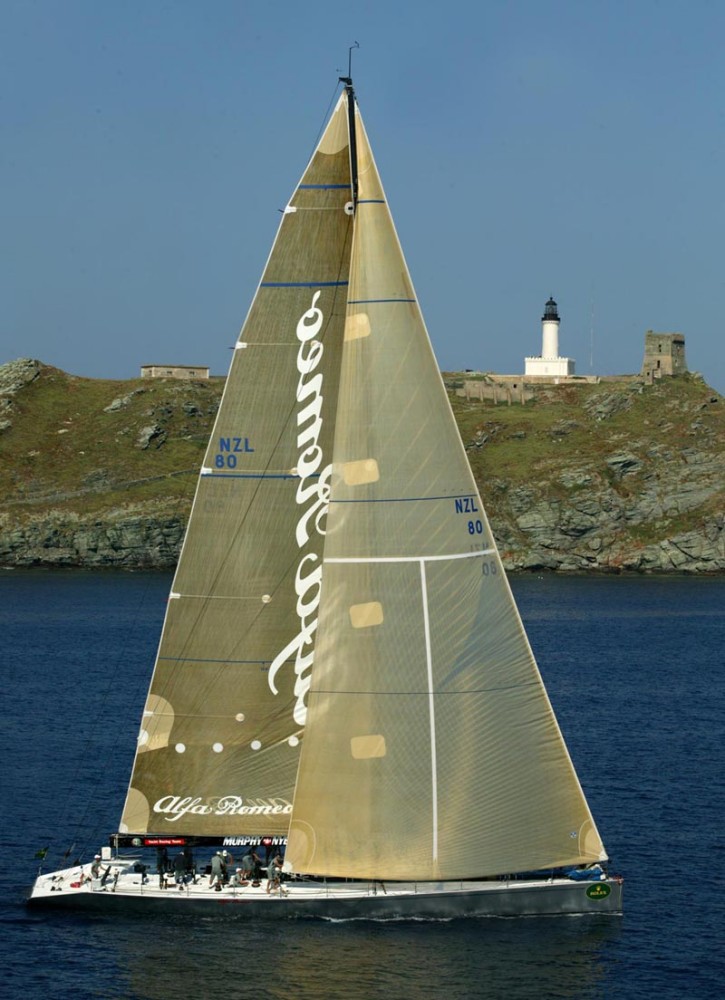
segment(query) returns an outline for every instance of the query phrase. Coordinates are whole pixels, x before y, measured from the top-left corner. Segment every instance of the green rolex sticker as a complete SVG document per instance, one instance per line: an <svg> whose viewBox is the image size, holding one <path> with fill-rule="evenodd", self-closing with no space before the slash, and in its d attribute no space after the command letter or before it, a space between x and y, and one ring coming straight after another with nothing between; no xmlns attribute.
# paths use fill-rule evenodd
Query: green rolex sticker
<svg viewBox="0 0 725 1000"><path fill-rule="evenodd" d="M605 898L611 893L611 888L607 883L601 882L588 886L586 890L586 895L591 899L596 900Z"/></svg>

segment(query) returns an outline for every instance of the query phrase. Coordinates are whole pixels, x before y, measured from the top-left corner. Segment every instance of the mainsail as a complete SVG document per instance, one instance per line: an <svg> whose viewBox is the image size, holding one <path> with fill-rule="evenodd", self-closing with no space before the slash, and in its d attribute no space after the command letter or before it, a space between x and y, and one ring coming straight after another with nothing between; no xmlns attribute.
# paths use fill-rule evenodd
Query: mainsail
<svg viewBox="0 0 725 1000"><path fill-rule="evenodd" d="M143 714L136 757L120 829L126 833L183 833L187 835L286 834L288 830L316 626L322 547L348 280L352 227L349 139L345 108L341 102L334 113L289 204L236 349L214 430L207 450L170 599L150 690Z"/></svg>
<svg viewBox="0 0 725 1000"><path fill-rule="evenodd" d="M324 549L324 576L314 668L287 857L296 871L336 876L395 879L449 879L500 874L604 859L604 849L561 736L516 609L450 408L359 113L357 119L359 198L356 210L334 447L330 503Z"/></svg>

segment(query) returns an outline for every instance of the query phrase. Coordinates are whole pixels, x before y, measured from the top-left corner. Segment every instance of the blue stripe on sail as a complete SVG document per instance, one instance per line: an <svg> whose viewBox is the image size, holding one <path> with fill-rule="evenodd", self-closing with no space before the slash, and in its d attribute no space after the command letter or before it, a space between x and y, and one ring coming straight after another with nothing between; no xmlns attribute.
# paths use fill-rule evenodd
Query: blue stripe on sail
<svg viewBox="0 0 725 1000"><path fill-rule="evenodd" d="M470 493L459 495L451 495L427 497L415 497L367 499L362 498L358 499L329 499L328 503L386 503L409 502L432 501L464 499L469 499L474 495Z"/></svg>
<svg viewBox="0 0 725 1000"><path fill-rule="evenodd" d="M363 304L396 303L415 303L417 300L413 298L400 299L396 298L387 298L383 299L348 300L348 304Z"/></svg>
<svg viewBox="0 0 725 1000"><path fill-rule="evenodd" d="M298 287L341 287L346 286L350 283L346 281L313 281L291 282L262 282L260 287L271 288Z"/></svg>
<svg viewBox="0 0 725 1000"><path fill-rule="evenodd" d="M385 204L385 199L359 199L357 204Z"/></svg>
<svg viewBox="0 0 725 1000"><path fill-rule="evenodd" d="M291 479L298 480L300 475L290 473L284 474L251 473L247 474L243 473L218 473L211 472L203 474L202 478L206 479L215 478L233 478L256 479ZM316 476L310 476L309 478L313 478ZM319 476L319 472L315 475Z"/></svg>

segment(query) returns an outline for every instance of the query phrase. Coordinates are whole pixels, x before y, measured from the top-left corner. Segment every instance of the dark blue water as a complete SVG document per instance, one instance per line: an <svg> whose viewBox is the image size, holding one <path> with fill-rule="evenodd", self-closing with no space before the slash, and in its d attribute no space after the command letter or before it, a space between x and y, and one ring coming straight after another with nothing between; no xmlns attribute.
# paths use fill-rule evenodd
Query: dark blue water
<svg viewBox="0 0 725 1000"><path fill-rule="evenodd" d="M4 997L43 1000L55 998L248 998L256 1000L406 998L576 998L582 1000L720 997L725 990L725 877L724 789L725 579L520 578L513 581L515 592L557 714L615 869L626 875L624 919L562 918L388 924L358 923L244 924L213 919L176 922L28 914L21 898L35 872L34 851L50 843L52 868L69 845L88 856L116 829L132 757L132 750L170 583L168 574L0 572L0 666L2 681L0 796L0 956Z"/></svg>

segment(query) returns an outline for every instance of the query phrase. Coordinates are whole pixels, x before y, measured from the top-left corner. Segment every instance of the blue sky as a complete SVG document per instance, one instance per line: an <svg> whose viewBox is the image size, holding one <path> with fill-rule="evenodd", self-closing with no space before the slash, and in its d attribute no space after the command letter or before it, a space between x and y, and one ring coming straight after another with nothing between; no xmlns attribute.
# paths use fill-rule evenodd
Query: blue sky
<svg viewBox="0 0 725 1000"><path fill-rule="evenodd" d="M198 0L3 0L0 10L0 305L0 362L29 355L78 375L108 378L135 377L141 363L207 364L222 374L269 251L285 203L304 168L354 41L353 73L362 112L440 366L517 373L541 345L540 316L549 294L560 303L560 352L576 359L578 374L639 371L646 329L685 334L688 365L725 393L725 351L722 331L725 145L725 5L717 0L508 0L384 2L345 5L325 0Z"/></svg>

